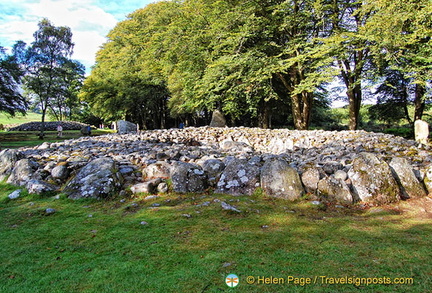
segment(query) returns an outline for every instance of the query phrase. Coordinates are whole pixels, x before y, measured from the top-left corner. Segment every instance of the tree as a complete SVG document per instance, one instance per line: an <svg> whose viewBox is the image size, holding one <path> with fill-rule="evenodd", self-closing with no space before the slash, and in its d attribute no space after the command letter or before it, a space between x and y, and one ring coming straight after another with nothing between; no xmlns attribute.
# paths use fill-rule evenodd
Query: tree
<svg viewBox="0 0 432 293"><path fill-rule="evenodd" d="M20 83L23 75L23 71L20 67L19 62L14 54L12 55L7 55L5 49L0 46L0 111L5 112L13 116L18 113L26 114L25 113L27 106L27 102L21 93ZM13 48L17 48L18 44Z"/></svg>
<svg viewBox="0 0 432 293"><path fill-rule="evenodd" d="M66 74L67 68L68 61L73 52L72 33L69 27L56 27L50 23L49 19L42 19L38 25L39 29L33 35L35 40L28 49L26 59L27 72L24 85L26 89L38 104L42 112L42 121L41 125L40 138L44 138L45 118L48 108L53 106L56 99L63 96L65 84L63 78Z"/></svg>
<svg viewBox="0 0 432 293"><path fill-rule="evenodd" d="M414 103L415 109L414 120L421 119L423 114L427 97L427 88L432 78L432 24L430 20L432 17L432 6L429 0L411 0L407 1L395 0L374 0L369 2L364 7L364 14L370 14L371 16L366 24L363 32L364 38L369 39L373 43L372 52L376 62L402 74L404 80L409 80L414 89Z"/></svg>

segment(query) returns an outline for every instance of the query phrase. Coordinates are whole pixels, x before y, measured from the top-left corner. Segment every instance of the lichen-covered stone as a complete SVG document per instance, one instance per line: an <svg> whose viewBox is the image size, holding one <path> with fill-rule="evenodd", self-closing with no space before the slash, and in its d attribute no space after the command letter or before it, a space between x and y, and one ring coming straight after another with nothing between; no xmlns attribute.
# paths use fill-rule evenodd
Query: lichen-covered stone
<svg viewBox="0 0 432 293"><path fill-rule="evenodd" d="M172 166L171 172L171 176L173 191L181 193L194 192L203 192L207 187L207 177L205 173L200 166L188 163L180 162L174 162Z"/></svg>
<svg viewBox="0 0 432 293"><path fill-rule="evenodd" d="M289 165L286 161L281 159L267 161L262 168L261 173L261 186L266 194L272 197L283 198L283 199L294 200L299 199L304 193L304 189L299 175L297 171Z"/></svg>
<svg viewBox="0 0 432 293"><path fill-rule="evenodd" d="M309 168L302 174L301 178L305 188L306 192L314 194L315 193L316 193L318 187L318 183L320 179L320 174L318 169L314 168Z"/></svg>
<svg viewBox="0 0 432 293"><path fill-rule="evenodd" d="M225 169L221 175L219 180L217 184L215 192L219 193L237 195L251 195L260 185L259 181L260 179L260 167L254 164L249 164L247 160L239 159L235 159L230 160Z"/></svg>
<svg viewBox="0 0 432 293"><path fill-rule="evenodd" d="M396 180L393 176L389 165L385 162L378 159L377 156L371 153L360 153L353 161L352 168L349 170L348 175L352 182L354 192L362 202L369 202L377 204L385 204L399 201L401 192Z"/></svg>
<svg viewBox="0 0 432 293"><path fill-rule="evenodd" d="M120 174L117 170L117 163L112 159L107 157L103 157L94 160L89 163L79 171L77 175L69 182L63 190L63 192L67 194L69 198L75 199L86 198L93 198L98 199L107 198L114 195L119 192L122 184L122 178Z"/></svg>
<svg viewBox="0 0 432 293"><path fill-rule="evenodd" d="M17 161L7 181L7 183L19 186L24 186L32 179L41 179L39 178L35 178L35 173L38 169L39 165L35 162L33 160L27 159L22 159L18 161Z"/></svg>
<svg viewBox="0 0 432 293"><path fill-rule="evenodd" d="M10 175L15 164L18 161L19 157L19 153L17 150L11 149L5 149L0 152L0 181L4 180Z"/></svg>
<svg viewBox="0 0 432 293"><path fill-rule="evenodd" d="M330 201L339 203L344 204L352 204L354 201L353 197L347 184L341 179L337 179L333 176L329 176L320 180L318 184L318 195Z"/></svg>
<svg viewBox="0 0 432 293"><path fill-rule="evenodd" d="M410 198L423 197L427 195L427 194L424 188L417 178L411 166L405 158L396 157L391 160L390 164L389 164L393 171L396 179L400 186L403 198Z"/></svg>

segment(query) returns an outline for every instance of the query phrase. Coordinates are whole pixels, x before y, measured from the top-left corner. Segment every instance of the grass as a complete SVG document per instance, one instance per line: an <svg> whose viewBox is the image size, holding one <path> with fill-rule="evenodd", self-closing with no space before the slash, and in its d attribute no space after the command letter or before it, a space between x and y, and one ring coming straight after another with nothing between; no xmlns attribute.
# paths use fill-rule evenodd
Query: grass
<svg viewBox="0 0 432 293"><path fill-rule="evenodd" d="M71 131L64 131L62 137L58 139L56 131L46 131L44 140L40 140L38 137L38 131L33 132L29 131L15 131L5 132L7 131L0 132L0 149L7 148L32 147L42 144L44 142L57 142L69 139L74 139L78 138L82 136L81 132L77 130L73 130ZM111 130L106 130L98 129L96 130L92 130L92 135L101 135L114 132Z"/></svg>
<svg viewBox="0 0 432 293"><path fill-rule="evenodd" d="M430 244L432 240L432 219L422 214L401 211L394 207L369 211L356 208L317 207L308 202L295 203L262 197L259 193L253 196L232 196L215 194L187 195L171 194L147 201L141 196L121 202L119 198L106 201L73 201L61 196L59 200L52 197L23 194L19 199L11 200L6 196L17 188L0 182L0 260L0 292L307 292L428 292L432 279L432 268ZM337 278L350 277L375 278L413 278L414 284L363 285L333 284L322 284L320 276ZM291 284L247 284L246 276L279 278L296 277L318 279L319 283L302 286ZM223 281L230 272L239 275L240 283L235 289L229 288ZM243 212L237 213L222 210L219 200L228 202ZM57 213L46 215L45 208L55 208Z"/></svg>
<svg viewBox="0 0 432 293"><path fill-rule="evenodd" d="M40 122L41 120L41 114L33 113L34 112L29 112L24 116L20 114L15 115L17 116L11 117L10 115L0 112L0 124L6 125L13 124L18 124L30 122ZM47 116L47 121L49 121L49 119Z"/></svg>

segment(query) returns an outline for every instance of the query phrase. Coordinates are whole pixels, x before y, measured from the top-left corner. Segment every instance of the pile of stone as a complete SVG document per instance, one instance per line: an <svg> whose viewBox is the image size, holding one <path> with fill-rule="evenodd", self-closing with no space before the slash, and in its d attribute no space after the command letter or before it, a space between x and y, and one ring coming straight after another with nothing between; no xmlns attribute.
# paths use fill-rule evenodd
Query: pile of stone
<svg viewBox="0 0 432 293"><path fill-rule="evenodd" d="M63 128L63 131L72 130L81 130L84 126L85 128L86 124L78 122L70 121L63 121L59 122L45 122L45 130L48 131L56 131L59 124L61 124ZM40 131L41 127L41 122L31 122L27 123L25 123L12 127L6 129L9 131Z"/></svg>
<svg viewBox="0 0 432 293"><path fill-rule="evenodd" d="M416 147L416 142L390 135L360 131L345 131L339 132L319 131L269 130L254 128L236 128L191 127L182 129L156 130L124 135L114 134L96 137L87 137L56 143L46 143L34 148L24 148L17 150L5 150L0 153L0 180L7 178L9 183L25 187L31 192L61 191L71 198L106 198L119 194L125 196L138 193L166 193L171 186L173 192L186 193L198 193L210 189L217 193L237 195L250 195L260 189L269 196L293 200L300 199L307 193L323 201L349 205L360 201L375 204L385 204L409 198L422 197L432 192L432 158L429 150Z"/></svg>

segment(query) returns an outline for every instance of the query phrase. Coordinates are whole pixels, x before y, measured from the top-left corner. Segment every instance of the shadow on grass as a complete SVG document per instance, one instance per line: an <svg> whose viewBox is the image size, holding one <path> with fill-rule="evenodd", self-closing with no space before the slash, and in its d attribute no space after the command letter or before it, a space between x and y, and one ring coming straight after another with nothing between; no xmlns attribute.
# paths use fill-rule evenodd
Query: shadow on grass
<svg viewBox="0 0 432 293"><path fill-rule="evenodd" d="M232 292L363 292L428 292L432 271L430 245L432 238L432 221L409 216L390 210L377 211L329 207L323 210L307 202L290 202L253 196L231 196L215 194L197 195L168 194L148 201L141 197L125 200L97 201L93 200L75 201L64 199L22 197L16 201L5 200L3 193L0 206L1 257L0 274L0 292ZM330 282L344 278L413 278L415 284L370 284L334 284ZM240 284L231 290L224 282L226 276L231 273L238 275ZM288 277L318 280L315 284L288 283ZM284 279L284 284L257 284L271 277ZM222 210L222 200L238 208L241 213ZM48 206L58 211L49 217L39 214ZM254 278L253 285L246 282L248 275Z"/></svg>

